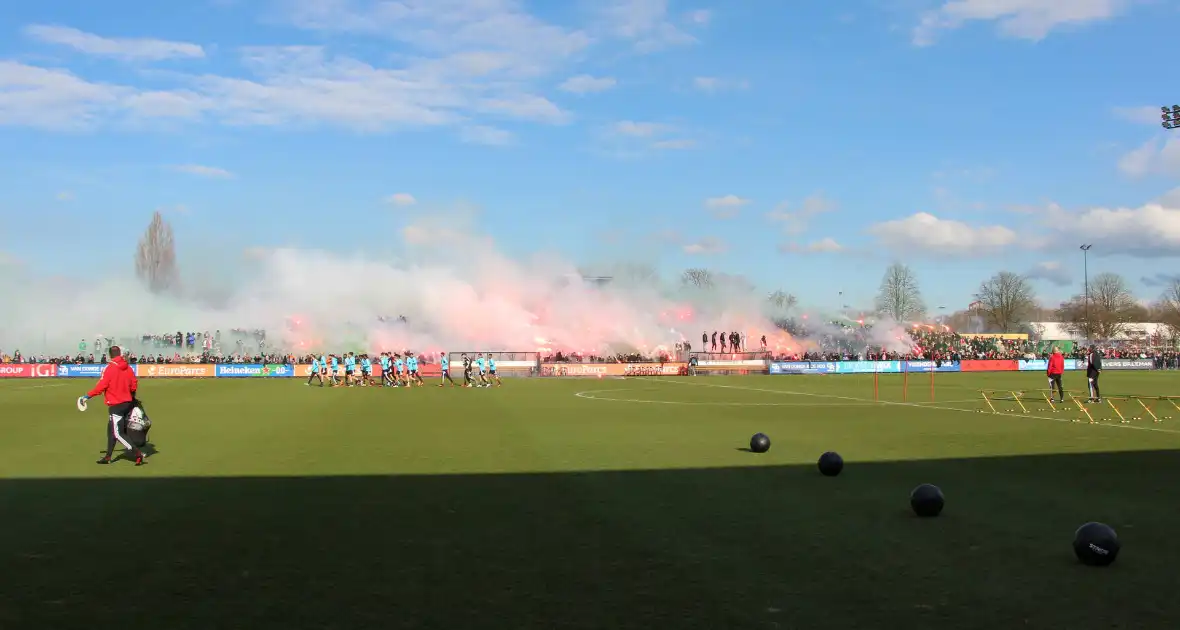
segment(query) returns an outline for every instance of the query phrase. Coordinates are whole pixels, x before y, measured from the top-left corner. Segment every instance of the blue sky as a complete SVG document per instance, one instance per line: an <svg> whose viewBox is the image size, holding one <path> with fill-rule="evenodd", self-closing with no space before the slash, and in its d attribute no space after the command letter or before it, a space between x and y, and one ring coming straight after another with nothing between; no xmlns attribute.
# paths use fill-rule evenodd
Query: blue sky
<svg viewBox="0 0 1180 630"><path fill-rule="evenodd" d="M639 258L669 273L696 265L747 276L765 289L783 288L816 305L870 301L886 265L899 259L916 269L929 305L965 306L981 279L1001 269L1030 273L1047 302L1081 290L1081 242L1093 243L1089 272L1122 272L1144 300L1161 292L1152 280L1180 273L1180 133L1161 129L1158 108L1180 100L1166 54L1180 21L1180 4L1171 0L1004 0L738 1L725 3L642 0L547 2L508 0L197 0L189 3L46 1L9 5L0 16L0 257L54 273L128 268L134 241L154 209L173 220L185 260L225 266L253 247L296 246L345 251L397 251L406 239L430 238L425 225L474 224L514 256L548 248L584 264Z"/></svg>

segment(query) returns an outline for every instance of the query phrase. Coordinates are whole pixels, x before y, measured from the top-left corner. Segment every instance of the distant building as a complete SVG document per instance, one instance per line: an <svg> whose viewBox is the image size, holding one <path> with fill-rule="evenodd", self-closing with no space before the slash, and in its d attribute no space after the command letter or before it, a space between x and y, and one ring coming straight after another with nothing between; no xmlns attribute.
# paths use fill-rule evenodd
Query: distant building
<svg viewBox="0 0 1180 630"><path fill-rule="evenodd" d="M1172 336L1166 324L1157 323L1129 323L1124 325L1123 330L1112 339L1102 341L1129 341L1134 340L1145 341L1151 338L1161 338L1168 339ZM1031 322L1030 327L1036 335L1045 340L1064 340L1085 341L1082 335L1070 331L1070 326L1062 322Z"/></svg>

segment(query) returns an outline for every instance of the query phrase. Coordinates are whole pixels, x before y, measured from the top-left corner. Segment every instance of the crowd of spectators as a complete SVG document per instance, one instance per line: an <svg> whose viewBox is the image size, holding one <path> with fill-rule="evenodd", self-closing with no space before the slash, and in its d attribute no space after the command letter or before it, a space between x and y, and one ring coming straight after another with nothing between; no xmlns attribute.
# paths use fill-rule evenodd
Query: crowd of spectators
<svg viewBox="0 0 1180 630"><path fill-rule="evenodd" d="M1082 358L1085 348L1070 341L1041 341L1000 336L963 335L941 326L921 325L887 331L864 325L841 322L826 322L813 329L796 320L775 322L777 326L802 342L802 347L758 353L758 358L823 361L862 360L900 360L1027 359L1046 358L1055 346L1071 357ZM291 353L268 347L265 330L232 329L223 335L221 331L189 332L180 331L145 335L139 338L123 340L97 337L91 345L82 339L76 353L56 355L23 355L19 350L7 355L0 353L0 361L7 363L46 363L63 364L102 363L106 361L105 348L117 343L122 346L130 362L149 364L234 364L309 363L315 356L305 353ZM652 353L624 352L609 355L556 352L536 354L523 352L520 358L497 352L499 361L540 358L545 363L616 363L685 361L694 349L689 341L685 341ZM1137 358L1153 360L1160 369L1180 369L1180 355L1159 338L1095 344L1106 358ZM742 347L756 335L740 335ZM431 364L437 358L428 356L420 359Z"/></svg>

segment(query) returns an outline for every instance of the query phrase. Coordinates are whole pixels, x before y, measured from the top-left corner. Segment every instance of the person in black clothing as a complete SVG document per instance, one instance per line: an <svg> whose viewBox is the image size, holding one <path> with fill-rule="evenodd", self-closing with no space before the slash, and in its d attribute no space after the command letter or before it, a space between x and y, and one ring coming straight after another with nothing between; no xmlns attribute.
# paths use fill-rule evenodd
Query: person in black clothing
<svg viewBox="0 0 1180 630"><path fill-rule="evenodd" d="M707 331L706 331L702 333L702 348L704 348L708 347L708 342L709 340Z"/></svg>
<svg viewBox="0 0 1180 630"><path fill-rule="evenodd" d="M714 330L712 337L711 350L715 352L717 349L718 333Z"/></svg>
<svg viewBox="0 0 1180 630"><path fill-rule="evenodd" d="M1090 346L1086 358L1086 366L1087 378L1089 386L1089 402L1102 403L1099 385L1099 378L1102 368L1102 357L1095 346Z"/></svg>
<svg viewBox="0 0 1180 630"><path fill-rule="evenodd" d="M471 359L464 353L462 356L462 363L464 374L464 387L473 387L472 370L473 368Z"/></svg>
<svg viewBox="0 0 1180 630"><path fill-rule="evenodd" d="M764 352L767 348L767 339L765 335L761 335L761 348Z"/></svg>

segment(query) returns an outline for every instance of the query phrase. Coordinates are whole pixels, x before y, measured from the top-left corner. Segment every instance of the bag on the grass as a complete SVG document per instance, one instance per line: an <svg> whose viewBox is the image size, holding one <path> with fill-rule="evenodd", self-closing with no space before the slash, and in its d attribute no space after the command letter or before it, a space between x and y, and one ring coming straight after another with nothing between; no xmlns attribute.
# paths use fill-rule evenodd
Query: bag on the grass
<svg viewBox="0 0 1180 630"><path fill-rule="evenodd" d="M147 441L147 436L152 424L150 419L144 410L141 402L136 401L136 405L131 411L126 422L126 432L128 440L136 447L141 447L145 445Z"/></svg>

